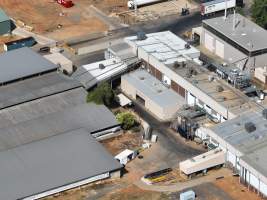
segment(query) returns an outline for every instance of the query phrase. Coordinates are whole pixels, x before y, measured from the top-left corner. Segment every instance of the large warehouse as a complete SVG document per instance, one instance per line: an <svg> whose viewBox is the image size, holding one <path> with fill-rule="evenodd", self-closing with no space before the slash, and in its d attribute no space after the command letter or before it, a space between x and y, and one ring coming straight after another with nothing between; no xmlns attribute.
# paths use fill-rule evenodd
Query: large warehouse
<svg viewBox="0 0 267 200"><path fill-rule="evenodd" d="M35 52L29 48L27 47L23 47L25 48L22 48L10 51L0 54L0 64L1 62L0 68L1 72L0 77L0 85L5 85L9 83L21 80L35 76L54 71L56 71L58 67L54 64Z"/></svg>
<svg viewBox="0 0 267 200"><path fill-rule="evenodd" d="M8 34L11 33L11 21L10 19L2 9L0 9L0 35Z"/></svg>
<svg viewBox="0 0 267 200"><path fill-rule="evenodd" d="M201 35L201 44L208 50L223 59L229 62L229 63L233 63L241 69L253 70L258 67L262 68L266 67L267 53L267 31L262 28L253 22L243 16L239 14L232 14L228 15L226 19L224 17L220 17L204 20L202 25L203 29Z"/></svg>
<svg viewBox="0 0 267 200"><path fill-rule="evenodd" d="M240 181L248 186L248 188L253 188L266 197L267 197L267 162L266 158L267 148L267 120L266 109L262 113L258 112L249 112L241 116L236 118L214 126L209 129L205 129L202 131L210 141L214 145L220 147L226 154L226 160L240 176Z"/></svg>
<svg viewBox="0 0 267 200"><path fill-rule="evenodd" d="M1 165L0 176L1 180L0 195L0 199L11 200L31 200L38 199L92 182L111 177L120 177L120 171L122 167L90 134L85 129L77 129L59 135L16 147L5 151L0 152L0 159Z"/></svg>

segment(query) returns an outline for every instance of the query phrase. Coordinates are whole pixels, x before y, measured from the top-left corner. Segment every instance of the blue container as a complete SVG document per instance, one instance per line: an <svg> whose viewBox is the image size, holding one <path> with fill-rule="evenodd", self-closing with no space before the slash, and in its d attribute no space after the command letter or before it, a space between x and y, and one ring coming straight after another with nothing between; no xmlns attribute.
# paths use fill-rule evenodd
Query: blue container
<svg viewBox="0 0 267 200"><path fill-rule="evenodd" d="M36 42L34 38L32 37L28 37L26 38L25 38L9 42L5 43L4 46L4 50L7 51L18 49L24 47L32 47L35 43L36 45Z"/></svg>

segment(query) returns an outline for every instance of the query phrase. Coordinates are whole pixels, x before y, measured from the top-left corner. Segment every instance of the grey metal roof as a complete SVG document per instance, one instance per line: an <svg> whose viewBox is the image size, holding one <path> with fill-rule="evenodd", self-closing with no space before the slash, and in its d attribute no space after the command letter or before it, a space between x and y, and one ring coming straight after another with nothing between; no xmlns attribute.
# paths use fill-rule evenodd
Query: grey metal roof
<svg viewBox="0 0 267 200"><path fill-rule="evenodd" d="M10 20L10 19L6 14L4 11L5 10L0 9L0 22L2 22Z"/></svg>
<svg viewBox="0 0 267 200"><path fill-rule="evenodd" d="M115 117L105 106L101 105L96 105L91 103L89 104L83 104L68 108L57 112L53 112L27 121L23 121L11 126L0 128L0 151L2 151L19 146L25 144L36 141L56 135L62 133L77 129L82 128L86 129L89 133L91 132L98 131L105 128L112 127L118 125L118 123Z"/></svg>
<svg viewBox="0 0 267 200"><path fill-rule="evenodd" d="M263 140L267 138L267 120L262 117L261 113L257 112L248 112L236 118L229 120L217 125L212 127L211 130L217 135L233 146L235 148L244 154L250 153L251 152L256 148L260 147ZM244 126L246 122L251 122L256 126L256 130L250 133L246 131Z"/></svg>
<svg viewBox="0 0 267 200"><path fill-rule="evenodd" d="M1 69L0 78L0 83L5 83L23 78L34 75L49 71L54 70L58 67L57 66L32 50L27 47L23 47L25 48L22 48L10 51L0 54L0 71Z"/></svg>
<svg viewBox="0 0 267 200"><path fill-rule="evenodd" d="M144 70L134 70L136 71L130 73L123 76L121 77L133 86L144 95L155 103L163 108L175 105L178 103L181 105L185 104L185 100L179 95L172 90L163 85L161 82Z"/></svg>
<svg viewBox="0 0 267 200"><path fill-rule="evenodd" d="M259 50L267 48L267 31L248 19L243 16L239 14L236 14L236 23L234 31L233 28L233 14L229 15L225 21L223 17L219 17L203 20L203 23L208 25L219 32L249 51L252 51Z"/></svg>
<svg viewBox="0 0 267 200"><path fill-rule="evenodd" d="M64 109L86 103L86 97L87 93L82 87L74 89L65 92L46 97L36 100L14 106L4 109L0 110L0 128L9 127L19 123L34 119L48 114L64 110Z"/></svg>
<svg viewBox="0 0 267 200"><path fill-rule="evenodd" d="M4 86L0 87L0 109L23 103L29 101L43 97L63 92L74 88L81 87L81 84L77 81L70 78L62 74L56 72L52 72L43 75L17 82Z"/></svg>
<svg viewBox="0 0 267 200"><path fill-rule="evenodd" d="M73 183L108 172L117 170L123 167L84 129L79 129L42 140L14 148L0 153L0 160L1 164L0 175L0 199L7 200L15 200L43 192Z"/></svg>

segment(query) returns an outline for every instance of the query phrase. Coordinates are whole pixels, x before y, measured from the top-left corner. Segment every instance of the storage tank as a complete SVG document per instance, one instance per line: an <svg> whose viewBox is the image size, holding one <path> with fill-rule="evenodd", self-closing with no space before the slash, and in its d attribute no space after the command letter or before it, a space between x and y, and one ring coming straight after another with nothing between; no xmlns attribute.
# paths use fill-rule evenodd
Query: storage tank
<svg viewBox="0 0 267 200"><path fill-rule="evenodd" d="M129 0L127 6L128 4L128 8L130 9L134 9L135 7L135 2L137 6L138 7L145 5L150 4L151 4L159 2L165 1L167 0Z"/></svg>

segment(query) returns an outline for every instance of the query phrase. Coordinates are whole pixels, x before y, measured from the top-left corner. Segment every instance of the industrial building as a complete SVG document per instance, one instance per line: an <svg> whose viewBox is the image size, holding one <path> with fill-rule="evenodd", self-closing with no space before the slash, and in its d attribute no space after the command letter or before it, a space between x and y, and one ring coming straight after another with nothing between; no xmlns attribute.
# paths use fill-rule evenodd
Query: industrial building
<svg viewBox="0 0 267 200"><path fill-rule="evenodd" d="M200 43L208 50L224 60L229 63L234 64L242 70L252 71L256 68L261 68L266 67L267 51L267 38L266 40L267 31L245 17L239 14L229 14L227 18L223 17L219 17L203 20L202 26L203 30L202 30Z"/></svg>
<svg viewBox="0 0 267 200"><path fill-rule="evenodd" d="M201 65L202 64L199 60L200 52L172 33L168 31L143 35L143 37L133 36L125 38L125 42L131 46L138 57L142 62L141 67L147 70L152 75L162 82L165 86L170 88L183 98L188 105L196 105L203 109L218 122L233 118L245 111L252 108L256 110L258 109L258 104L257 104L246 96L243 92L236 88L235 84L229 85L220 75L220 73L216 73ZM240 72L236 78L233 74L233 83L236 83L235 78L239 80ZM222 68L231 71L231 66ZM236 69L233 69L234 74L236 74ZM229 75L231 76L232 71Z"/></svg>
<svg viewBox="0 0 267 200"><path fill-rule="evenodd" d="M83 86L87 89L89 89L104 81L112 81L117 79L123 74L131 69L137 64L139 63L139 60L135 54L131 46L124 42L120 42L109 47L105 52L105 60L85 65L79 68L73 73L72 77L77 80L80 81Z"/></svg>
<svg viewBox="0 0 267 200"><path fill-rule="evenodd" d="M19 199L24 200L31 200L38 199L89 183L100 180L112 177L120 177L120 172L122 165L117 161L84 129L78 129L41 140L20 146L0 152L0 161L2 165L0 172L1 181L0 194L0 199L11 200L15 200Z"/></svg>
<svg viewBox="0 0 267 200"><path fill-rule="evenodd" d="M186 103L184 99L179 95L170 89L163 85L164 84L148 73L146 70L141 69L130 73L126 74L121 77L121 90L126 94L132 98L142 103L146 108L149 111L160 120L165 121L172 120L175 116L180 107Z"/></svg>
<svg viewBox="0 0 267 200"><path fill-rule="evenodd" d="M234 119L226 121L220 124L216 125L209 129L202 128L202 135L204 138L208 138L211 143L215 146L221 149L225 152L226 156L226 160L229 166L233 168L235 172L239 174L240 178L240 182L248 186L249 190L253 188L264 196L267 197L267 167L266 163L267 161L265 155L267 151L266 144L267 146L267 124L266 109L261 112L248 112Z"/></svg>
<svg viewBox="0 0 267 200"><path fill-rule="evenodd" d="M0 35L10 34L11 32L11 20L1 8L0 10Z"/></svg>
<svg viewBox="0 0 267 200"><path fill-rule="evenodd" d="M29 48L27 47L23 47L25 48L21 48L14 50L10 51L0 54L0 61L1 65L0 68L1 72L0 77L0 84L3 85L13 82L36 76L57 70L58 66L54 64L35 52Z"/></svg>

